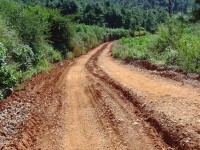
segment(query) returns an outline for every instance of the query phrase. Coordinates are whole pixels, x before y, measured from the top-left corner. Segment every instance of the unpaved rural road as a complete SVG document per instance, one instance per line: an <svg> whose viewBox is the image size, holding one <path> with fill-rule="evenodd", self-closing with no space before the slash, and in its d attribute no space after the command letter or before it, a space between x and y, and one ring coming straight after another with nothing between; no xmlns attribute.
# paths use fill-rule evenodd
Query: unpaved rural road
<svg viewBox="0 0 200 150"><path fill-rule="evenodd" d="M110 52L112 45L112 41L99 46L80 57L73 62L66 62L55 65L53 70L48 73L44 73L37 76L25 84L26 86L25 91L19 91L15 93L5 101L0 102L0 149L39 150L130 150L183 149L187 150L192 149L200 149L200 89L191 85L169 79L150 73L149 71L140 69L136 67L125 65L113 59Z"/></svg>

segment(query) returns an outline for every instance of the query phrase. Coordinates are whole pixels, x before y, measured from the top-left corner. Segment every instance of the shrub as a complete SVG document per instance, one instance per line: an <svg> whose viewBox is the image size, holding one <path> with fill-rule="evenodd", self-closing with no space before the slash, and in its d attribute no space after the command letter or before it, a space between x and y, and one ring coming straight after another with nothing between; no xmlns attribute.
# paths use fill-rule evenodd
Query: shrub
<svg viewBox="0 0 200 150"><path fill-rule="evenodd" d="M148 46L149 46L151 42L150 38L151 39L154 37L151 35L147 35L149 36L134 38L123 38L116 43L114 43L113 49L112 51L114 55L116 58L125 59L130 58L134 59L138 59L142 60L149 59L150 57L150 55L148 53Z"/></svg>
<svg viewBox="0 0 200 150"><path fill-rule="evenodd" d="M32 50L29 46L25 45L21 45L17 47L12 51L12 57L13 61L14 61L20 64L20 65L19 69L23 71L25 71L32 67L33 67L34 58L35 58L34 54Z"/></svg>
<svg viewBox="0 0 200 150"><path fill-rule="evenodd" d="M11 65L7 64L6 60L8 56L7 50L1 42L0 44L0 80L1 78L0 83L0 89L1 93L0 93L1 95L5 94L5 89L7 88L11 88L17 83L18 77L18 73L16 73L16 69L14 65Z"/></svg>
<svg viewBox="0 0 200 150"><path fill-rule="evenodd" d="M61 16L59 12L60 11L54 10L49 10L50 14L49 20L50 24L50 37L49 39L52 43L55 48L61 52L62 56L66 57L68 52L70 48L69 46L70 42L70 40L74 34L75 32L70 22L66 18Z"/></svg>
<svg viewBox="0 0 200 150"><path fill-rule="evenodd" d="M74 54L72 52L68 52L67 55L67 59L72 60L74 59Z"/></svg>

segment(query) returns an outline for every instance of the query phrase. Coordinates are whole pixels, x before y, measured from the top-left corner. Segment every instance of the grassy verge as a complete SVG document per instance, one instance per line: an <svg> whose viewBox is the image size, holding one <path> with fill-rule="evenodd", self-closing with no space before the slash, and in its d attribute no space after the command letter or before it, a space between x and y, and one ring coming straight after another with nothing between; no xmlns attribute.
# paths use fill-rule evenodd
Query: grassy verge
<svg viewBox="0 0 200 150"><path fill-rule="evenodd" d="M173 29L169 32L169 26L161 25L157 34L153 35L147 35L142 37L134 38L124 38L115 42L112 51L114 56L119 59L127 59L127 58L143 60L148 60L156 64L164 66L168 66L183 69L195 73L200 73L200 43L199 45L200 37L200 28L199 24L187 25L182 24L178 23L174 23L171 27Z"/></svg>

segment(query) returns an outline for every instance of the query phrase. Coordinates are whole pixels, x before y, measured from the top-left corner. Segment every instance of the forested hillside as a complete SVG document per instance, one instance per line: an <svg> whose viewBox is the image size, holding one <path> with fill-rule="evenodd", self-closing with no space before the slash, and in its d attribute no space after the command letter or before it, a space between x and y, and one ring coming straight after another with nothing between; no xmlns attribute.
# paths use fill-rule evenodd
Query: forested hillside
<svg viewBox="0 0 200 150"><path fill-rule="evenodd" d="M120 3L121 6L128 7L135 7L137 6L142 8L147 9L158 7L161 7L165 9L166 11L168 8L168 0L109 0L112 2L116 3ZM182 11L185 11L194 4L193 1L194 0L172 0L172 9L174 13ZM105 1L107 0L103 0L101 1ZM99 0L95 0L97 1Z"/></svg>
<svg viewBox="0 0 200 150"><path fill-rule="evenodd" d="M37 0L38 1L30 0L16 0L14 1L21 2L22 2L26 4L38 4L44 6L50 4L55 7L56 6L62 6L62 5L70 2L70 3L72 2L82 7L83 7L88 4L95 3L104 2L102 3L108 2L112 3L116 5L119 5L126 8L134 7L138 7L146 9L158 7L162 7L167 10L168 8L168 0L75 0ZM194 5L194 0L172 0L172 4L173 10L174 12L185 11Z"/></svg>
<svg viewBox="0 0 200 150"><path fill-rule="evenodd" d="M53 8L57 8L61 9L61 13L64 15L73 14L77 15L73 17L73 21L90 25L95 25L112 28L122 28L135 30L139 30L140 28L144 28L148 31L155 32L158 24L163 22L166 20L168 11L168 0L150 0L152 1L146 0L123 0L125 1L117 0L83 0L77 0L79 1L73 0L55 0L31 1L21 1L28 4L37 4ZM194 5L193 0L181 0L183 1L176 0L172 0L172 13L184 12L185 13L191 9ZM15 0L18 1L20 0Z"/></svg>

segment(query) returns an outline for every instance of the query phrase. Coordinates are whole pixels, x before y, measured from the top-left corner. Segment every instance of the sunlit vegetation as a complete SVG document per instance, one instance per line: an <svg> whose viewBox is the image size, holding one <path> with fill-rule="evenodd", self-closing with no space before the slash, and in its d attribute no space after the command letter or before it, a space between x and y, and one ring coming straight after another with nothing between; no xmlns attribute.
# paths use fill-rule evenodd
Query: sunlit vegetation
<svg viewBox="0 0 200 150"><path fill-rule="evenodd" d="M198 24L188 25L180 23L174 23L172 27L173 29L172 33L169 32L169 27L166 25L160 25L157 34L153 35L150 34L142 37L134 38L124 38L115 42L112 50L115 57L121 59L144 60L148 60L155 64L177 68L186 70L190 72L200 73L200 43L199 45L200 37L200 25Z"/></svg>
<svg viewBox="0 0 200 150"><path fill-rule="evenodd" d="M49 64L55 62L59 61L65 58L73 59L74 57L79 56L84 53L89 49L103 42L114 39L118 39L122 37L130 37L131 31L123 29L108 29L104 27L93 26L89 26L82 24L73 23L65 16L61 15L60 10L48 8L40 6L32 6L14 2L7 0L1 0L0 3L0 55L0 99L7 95L17 83L29 78L39 72L51 69Z"/></svg>

